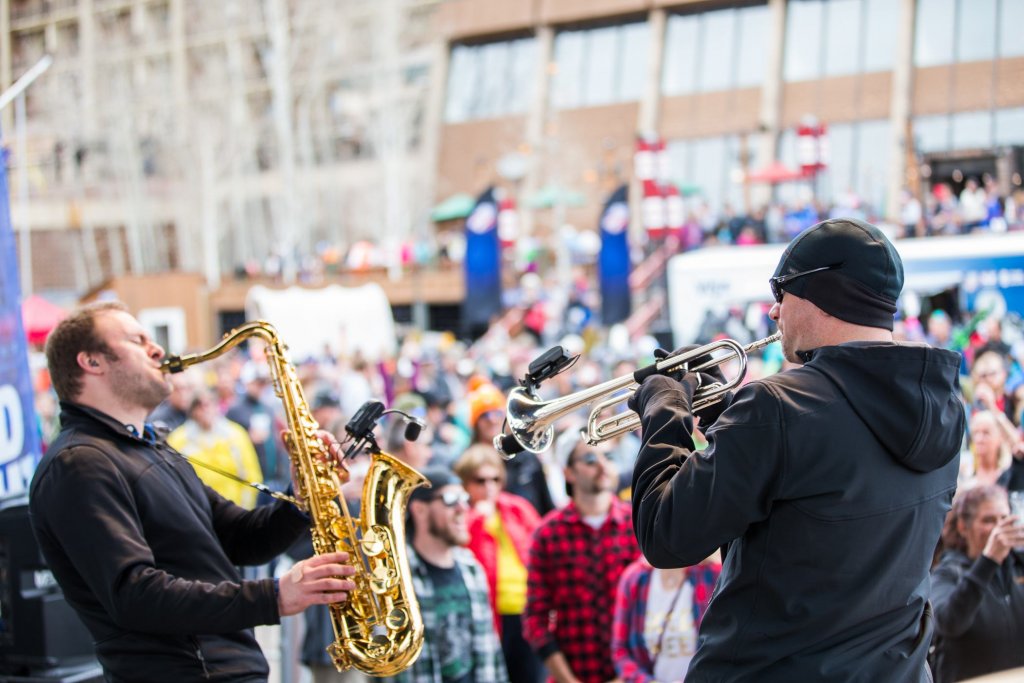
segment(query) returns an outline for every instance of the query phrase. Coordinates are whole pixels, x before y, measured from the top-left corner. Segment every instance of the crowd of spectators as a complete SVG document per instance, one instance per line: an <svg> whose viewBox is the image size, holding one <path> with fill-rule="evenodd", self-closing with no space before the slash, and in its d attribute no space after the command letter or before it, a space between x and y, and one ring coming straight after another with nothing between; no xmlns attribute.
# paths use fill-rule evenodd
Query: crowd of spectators
<svg viewBox="0 0 1024 683"><path fill-rule="evenodd" d="M992 232L1024 229L1024 190L1004 191L992 176L967 177L958 193L949 182L934 183L928 192L914 193L906 189L901 193L897 222L888 222L884 214L852 191L841 193L828 202L816 200L809 193L799 194L789 201L776 201L744 212L727 202L718 207L697 196L688 199L685 223L677 230L659 235L659 240L668 236L681 252L721 244L742 246L769 243L786 243L810 225L828 218L847 217L865 220L881 227L891 239ZM379 268L446 267L461 264L465 251L461 220L439 225L431 239L386 243L363 239L346 245L323 241L312 252L295 257L297 281L317 284L344 272L359 272ZM512 260L517 273L533 272L558 256L559 245L542 242L524 234L517 242ZM581 226L561 233L574 264L593 264L600 246L595 231ZM278 253L261 260L251 260L236 266L235 274L238 279L266 278L279 280L284 274L285 259Z"/></svg>
<svg viewBox="0 0 1024 683"><path fill-rule="evenodd" d="M547 672L586 681L680 680L695 646L695 634L719 569L716 556L682 572L660 572L645 564L631 538L628 485L638 442L632 434L590 449L577 437L589 407L560 422L554 448L539 455L525 453L505 463L490 445L505 421L505 396L553 334L582 357L572 369L543 384L544 397L564 396L651 362L657 344L649 337L624 345L567 310L545 334L514 334L497 325L471 346L446 333L409 332L394 356L374 360L334 355L295 360L314 418L342 440L346 423L365 399L378 398L423 420L425 427L418 441L406 442L402 422L383 423L379 440L386 450L418 469L446 472L468 492L468 497L424 498L423 520L434 519L469 546L488 588L491 620L474 622L474 639L460 639L428 629L427 638L446 638L444 648L477 648L464 656L480 656L480 638L493 640L494 652L503 651L511 681L536 681ZM1024 554L999 541L1008 524L1007 490L1024 490L1024 370L1024 334L1019 317L968 312L956 317L936 308L923 318L898 316L895 337L952 349L963 354L961 386L970 421L962 449L960 489L936 555L934 600L938 629L933 662L940 680L955 680L991 669L1024 666L1024 651L1018 645L1024 633ZM278 486L289 477L281 433L286 426L261 349L251 346L174 376L172 396L149 418L182 452L239 477ZM321 653L333 637L325 611L309 612L303 662L315 670L331 666ZM251 492L211 470L196 469L202 479L227 497L245 506L260 504ZM772 348L749 362L748 380L786 368ZM54 433L55 405L41 378L38 405L44 437ZM727 326L730 336L762 337L764 329L751 329L747 318L737 317ZM410 680L442 680L440 672L418 671ZM421 580L440 580L427 561ZM356 487L367 464L352 463ZM425 542L451 556L433 536ZM426 600L424 610L441 609L441 604Z"/></svg>

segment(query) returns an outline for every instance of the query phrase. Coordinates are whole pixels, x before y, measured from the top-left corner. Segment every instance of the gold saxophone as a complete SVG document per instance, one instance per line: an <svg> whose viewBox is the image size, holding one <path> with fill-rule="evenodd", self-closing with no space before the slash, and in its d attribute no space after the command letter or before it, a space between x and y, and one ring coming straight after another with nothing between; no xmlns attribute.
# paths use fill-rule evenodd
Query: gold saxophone
<svg viewBox="0 0 1024 683"><path fill-rule="evenodd" d="M275 327L264 321L253 321L233 329L214 347L202 353L168 357L160 368L165 372L180 372L187 367L216 358L253 336L267 342L266 354L276 395L282 399L289 431L285 437L294 467L295 489L311 519L312 546L316 554L338 551L349 552L349 563L358 570L352 578L357 585L347 601L328 605L336 640L326 648L339 672L353 668L375 677L399 674L413 663L422 649L424 628L419 606L413 591L407 556L404 521L410 491L428 482L419 472L392 456L381 452L373 453L361 496L361 518L353 519L340 492L341 481L333 459L316 433L320 426L311 415L300 384Z"/></svg>

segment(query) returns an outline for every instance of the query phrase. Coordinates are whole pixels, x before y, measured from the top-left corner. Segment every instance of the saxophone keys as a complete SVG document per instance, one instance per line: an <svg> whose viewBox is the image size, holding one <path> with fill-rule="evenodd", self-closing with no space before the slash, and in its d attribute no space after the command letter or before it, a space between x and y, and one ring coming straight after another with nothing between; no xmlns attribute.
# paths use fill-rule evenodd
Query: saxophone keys
<svg viewBox="0 0 1024 683"><path fill-rule="evenodd" d="M397 574L385 564L377 564L372 571L372 574L369 580L370 589L376 594L381 595L386 593L397 584Z"/></svg>
<svg viewBox="0 0 1024 683"><path fill-rule="evenodd" d="M385 546L384 541L374 528L370 528L363 536L361 540L361 545L364 553L370 557L375 557L381 554L384 550Z"/></svg>
<svg viewBox="0 0 1024 683"><path fill-rule="evenodd" d="M367 643L367 653L370 657L377 658L382 658L387 654L391 647L391 641L386 634L374 634Z"/></svg>
<svg viewBox="0 0 1024 683"><path fill-rule="evenodd" d="M388 628L394 631L404 629L409 622L409 616L405 609L395 607L388 615L386 621Z"/></svg>

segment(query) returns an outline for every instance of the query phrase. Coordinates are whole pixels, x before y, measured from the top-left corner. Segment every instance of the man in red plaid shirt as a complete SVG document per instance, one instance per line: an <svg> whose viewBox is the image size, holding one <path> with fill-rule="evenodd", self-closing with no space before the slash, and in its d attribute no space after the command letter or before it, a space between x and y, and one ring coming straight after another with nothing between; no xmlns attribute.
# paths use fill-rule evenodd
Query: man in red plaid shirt
<svg viewBox="0 0 1024 683"><path fill-rule="evenodd" d="M633 532L630 505L614 497L618 481L618 468L606 457L607 444L591 447L579 440L568 452L564 464L565 479L571 498L566 507L549 513L535 532L528 562L528 592L524 620L524 636L543 660L553 680L559 683L602 683L617 676L610 656L612 622L617 584L622 571L640 554Z"/></svg>

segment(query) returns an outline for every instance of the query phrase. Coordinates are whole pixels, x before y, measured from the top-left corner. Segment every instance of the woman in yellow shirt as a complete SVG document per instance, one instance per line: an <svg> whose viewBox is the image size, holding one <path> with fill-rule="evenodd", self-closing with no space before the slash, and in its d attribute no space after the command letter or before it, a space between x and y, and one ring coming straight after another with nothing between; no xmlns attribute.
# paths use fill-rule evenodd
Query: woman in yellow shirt
<svg viewBox="0 0 1024 683"><path fill-rule="evenodd" d="M248 433L244 428L220 415L216 402L208 392L202 391L194 398L189 408L187 421L167 436L168 444L191 459L194 468L202 481L226 498L247 509L255 508L258 493L255 489L197 464L201 463L231 474L247 482L262 482L263 477L258 458Z"/></svg>

